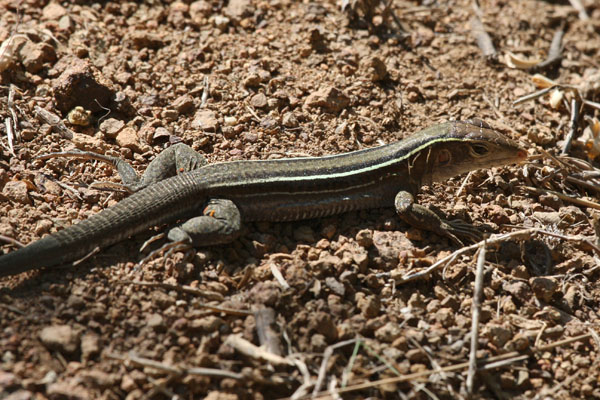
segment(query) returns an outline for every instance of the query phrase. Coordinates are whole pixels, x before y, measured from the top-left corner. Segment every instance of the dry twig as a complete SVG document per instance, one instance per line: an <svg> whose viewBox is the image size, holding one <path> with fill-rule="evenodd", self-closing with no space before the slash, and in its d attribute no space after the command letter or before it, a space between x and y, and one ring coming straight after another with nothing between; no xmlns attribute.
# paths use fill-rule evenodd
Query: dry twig
<svg viewBox="0 0 600 400"><path fill-rule="evenodd" d="M35 106L34 109L35 114L44 122L50 125L58 131L64 138L70 140L74 138L75 132L67 127L59 116L38 106Z"/></svg>
<svg viewBox="0 0 600 400"><path fill-rule="evenodd" d="M561 152L561 155L566 155L570 150L572 142L578 127L579 111L580 105L576 98L572 98L571 101L571 112L570 125L570 129Z"/></svg>
<svg viewBox="0 0 600 400"><path fill-rule="evenodd" d="M478 369L490 369L488 365L503 365L509 360L515 362L527 359L534 354L541 353L564 345L589 339L593 337L591 333L584 334L537 347L533 347L530 354L522 354L516 351L478 360ZM463 370L469 366L469 361L444 367L439 370L430 370L413 373L396 377L387 378L371 382L365 382L342 388L337 389L337 394L342 394L389 384L412 381L441 372L450 372ZM294 400L315 399L323 400L332 398L331 394L326 391L314 394L310 396L299 397ZM289 398L280 400L293 400ZM497 364L500 362L504 364Z"/></svg>
<svg viewBox="0 0 600 400"><path fill-rule="evenodd" d="M106 357L126 362L130 362L136 365L153 368L166 373L177 376L194 375L209 376L239 380L245 378L242 374L220 369L207 368L191 367L191 368L169 365L135 355L134 353L129 353L127 356L114 353L108 353Z"/></svg>
<svg viewBox="0 0 600 400"><path fill-rule="evenodd" d="M119 283L124 284L128 284L140 286L156 288L160 288L168 290L173 290L181 293L190 294L194 296L198 296L203 297L209 300L219 301L223 301L224 297L220 293L208 290L203 290L186 285L175 285L162 282L129 281L119 281Z"/></svg>
<svg viewBox="0 0 600 400"><path fill-rule="evenodd" d="M475 279L475 284L473 296L472 311L471 343L470 348L469 365L466 384L467 386L467 392L470 396L473 392L475 374L477 370L477 360L476 355L478 348L480 311L481 307L481 301L483 294L483 283L484 267L486 251L485 240L484 245L479 249L479 253L477 259L477 265Z"/></svg>
<svg viewBox="0 0 600 400"><path fill-rule="evenodd" d="M486 32L482 22L477 16L474 16L470 19L471 33L475 38L478 46L482 52L485 58L490 59L496 58L497 54L496 50L488 33Z"/></svg>

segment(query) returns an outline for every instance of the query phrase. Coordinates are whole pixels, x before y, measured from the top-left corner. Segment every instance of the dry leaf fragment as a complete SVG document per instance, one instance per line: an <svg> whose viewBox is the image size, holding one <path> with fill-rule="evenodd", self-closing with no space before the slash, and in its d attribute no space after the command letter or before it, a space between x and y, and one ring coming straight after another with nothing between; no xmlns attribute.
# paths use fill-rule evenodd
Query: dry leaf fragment
<svg viewBox="0 0 600 400"><path fill-rule="evenodd" d="M556 89L551 92L549 103L553 109L558 109L562 102L564 96L564 92L562 90Z"/></svg>
<svg viewBox="0 0 600 400"><path fill-rule="evenodd" d="M533 67L540 63L543 60L537 59L531 59L527 60L508 51L505 56L505 64L511 68L522 69L528 69Z"/></svg>
<svg viewBox="0 0 600 400"><path fill-rule="evenodd" d="M600 155L600 121L596 118L586 118L588 122L588 126L584 129L583 133L578 141L583 144L586 150L586 153L589 159L593 160Z"/></svg>
<svg viewBox="0 0 600 400"><path fill-rule="evenodd" d="M532 81L536 86L539 89L545 89L554 86L558 85L558 82L552 80L543 75L539 74L535 74L535 75L531 77Z"/></svg>

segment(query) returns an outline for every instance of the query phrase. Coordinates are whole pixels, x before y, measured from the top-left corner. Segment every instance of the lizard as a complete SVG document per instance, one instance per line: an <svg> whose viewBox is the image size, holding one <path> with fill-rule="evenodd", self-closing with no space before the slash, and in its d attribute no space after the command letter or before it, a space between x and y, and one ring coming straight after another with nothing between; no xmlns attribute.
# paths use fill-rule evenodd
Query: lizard
<svg viewBox="0 0 600 400"><path fill-rule="evenodd" d="M323 217L355 210L393 206L401 219L413 226L447 236L455 243L462 244L460 237L475 240L478 231L472 226L460 221L446 221L429 209L415 202L415 197L422 185L445 180L469 171L523 162L528 154L513 141L479 120L448 122L426 128L397 142L347 153L317 157L286 158L273 160L244 160L208 164L202 155L183 143L174 144L159 153L140 178L128 163L119 158L82 151L82 157L100 159L114 165L131 195L87 219L44 237L24 247L0 256L0 278L35 269L60 265L82 258L97 248L104 248L157 225L172 224L167 236L170 241L195 246L222 245L239 237L243 221L290 221Z"/></svg>

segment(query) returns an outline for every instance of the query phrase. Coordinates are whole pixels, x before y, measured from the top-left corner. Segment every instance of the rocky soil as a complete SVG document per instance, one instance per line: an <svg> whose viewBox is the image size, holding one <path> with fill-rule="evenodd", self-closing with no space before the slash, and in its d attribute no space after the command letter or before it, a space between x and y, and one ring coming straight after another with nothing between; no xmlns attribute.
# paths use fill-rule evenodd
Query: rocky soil
<svg viewBox="0 0 600 400"><path fill-rule="evenodd" d="M242 237L230 245L154 257L142 264L141 245L164 226L100 251L74 266L29 272L0 280L0 399L253 399L298 398L390 399L403 398L510 398L533 399L600 398L600 267L597 166L600 96L600 3L582 0L584 11L577 11L570 2L489 0L474 7L472 1L265 1L247 0L55 2L40 0L0 0L0 251L6 253L94 214L127 196L97 183L119 183L117 172L104 163L61 158L39 159L38 155L78 148L125 159L140 173L167 146L184 141L212 162L335 154L395 141L431 124L478 117L522 144L531 156L528 164L482 171L423 188L419 201L451 217L464 219L498 234L529 230L486 247L476 353L482 367L471 381L468 377L477 254L466 250L451 262L407 282L407 276L422 271L461 248L440 236L410 228L398 220L393 210L372 210L301 222L246 224ZM540 65L561 30L560 57ZM516 104L514 100L556 84L565 85ZM573 125L577 122L568 156L560 156ZM485 31L495 50L486 47Z"/></svg>

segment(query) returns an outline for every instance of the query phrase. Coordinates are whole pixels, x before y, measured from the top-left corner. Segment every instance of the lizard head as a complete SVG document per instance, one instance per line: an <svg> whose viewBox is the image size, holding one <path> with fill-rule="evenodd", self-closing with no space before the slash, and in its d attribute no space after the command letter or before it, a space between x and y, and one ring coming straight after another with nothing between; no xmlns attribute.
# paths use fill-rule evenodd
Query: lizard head
<svg viewBox="0 0 600 400"><path fill-rule="evenodd" d="M492 129L482 121L476 120L452 122L452 129L448 129L448 134L432 146L430 152L427 156L427 163L431 181L441 181L473 170L484 169L523 162L527 157L527 152L514 141Z"/></svg>

